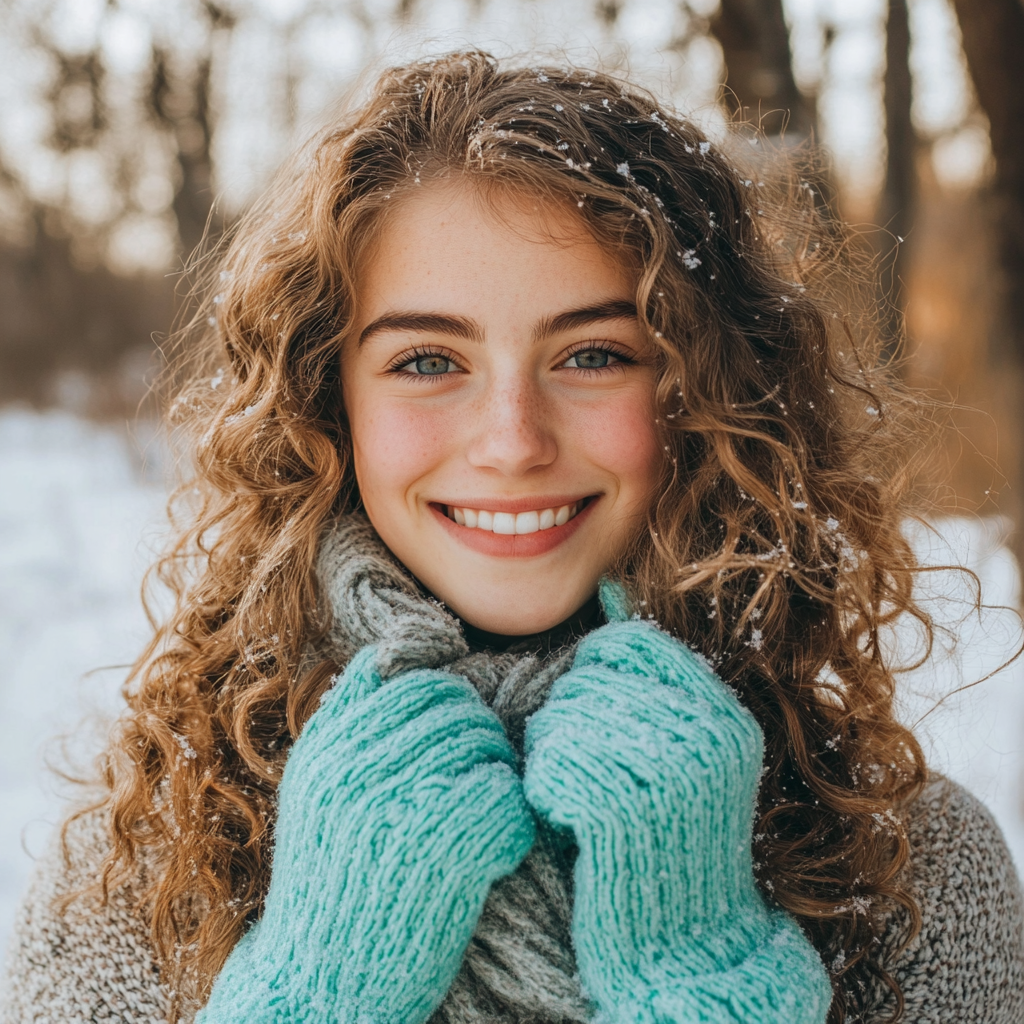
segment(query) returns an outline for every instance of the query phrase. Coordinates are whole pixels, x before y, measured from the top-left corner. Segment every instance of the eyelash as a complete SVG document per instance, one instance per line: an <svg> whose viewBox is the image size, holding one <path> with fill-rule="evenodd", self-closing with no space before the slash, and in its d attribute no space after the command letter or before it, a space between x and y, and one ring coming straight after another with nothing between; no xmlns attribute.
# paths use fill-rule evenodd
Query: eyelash
<svg viewBox="0 0 1024 1024"><path fill-rule="evenodd" d="M427 379L448 376L448 374L423 374L403 372L403 368L419 358L435 356L439 356L448 360L457 367L461 369L459 362L451 352L442 348L418 346L400 353L388 366L386 373L420 379ZM582 341L572 345L565 355L564 362L582 352L593 351L606 352L617 361L601 368L571 367L559 367L588 374L609 370L617 366L633 365L636 361L613 344L606 342Z"/></svg>
<svg viewBox="0 0 1024 1024"><path fill-rule="evenodd" d="M588 374L612 369L619 366L633 365L636 361L613 344L608 342L584 341L573 344L565 356L565 361L582 352L591 351L605 352L615 357L616 362L600 368L571 367L565 368Z"/></svg>
<svg viewBox="0 0 1024 1024"><path fill-rule="evenodd" d="M444 376L449 374L432 375L428 374L403 373L403 368L418 359L424 357L439 356L448 360L457 367L462 368L454 354L442 348L417 346L401 353L388 365L386 373L412 378L427 379L431 377Z"/></svg>

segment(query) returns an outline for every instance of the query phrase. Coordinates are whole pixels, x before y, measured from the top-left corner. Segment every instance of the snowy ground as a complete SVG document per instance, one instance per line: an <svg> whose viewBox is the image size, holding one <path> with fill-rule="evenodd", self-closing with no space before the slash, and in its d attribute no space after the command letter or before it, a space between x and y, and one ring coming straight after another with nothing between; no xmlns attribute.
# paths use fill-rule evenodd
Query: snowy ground
<svg viewBox="0 0 1024 1024"><path fill-rule="evenodd" d="M0 791L0 951L4 947L16 904L33 858L44 848L68 786L45 769L45 762L65 764L60 735L75 732L68 754L87 763L89 746L79 727L84 720L93 737L117 706L124 664L134 660L149 630L139 599L141 581L162 516L165 489L147 476L137 444L128 441L124 432L97 427L65 414L0 413Z"/></svg>
<svg viewBox="0 0 1024 1024"><path fill-rule="evenodd" d="M97 746L105 722L116 709L125 666L138 652L148 629L138 598L141 577L160 541L164 492L160 474L140 452L140 440L63 414L0 413L0 691L0 950L5 945L16 903L32 863L60 815L61 793L69 789L44 768L47 759L62 764L61 748L53 737L74 732L69 753L80 762ZM967 614L969 595L963 582L948 574L931 578L932 608L962 639L958 654L943 656L904 680L903 715L912 723L931 710L918 729L933 764L967 785L988 802L1005 830L1019 865L1024 865L1024 659L983 683L936 704L945 694L997 667L1019 641L1014 614L991 607L980 619ZM919 531L915 540L934 562L962 561L980 575L987 604L1017 606L1020 580L1015 563L1001 543L1002 522L957 520L938 523L938 537Z"/></svg>

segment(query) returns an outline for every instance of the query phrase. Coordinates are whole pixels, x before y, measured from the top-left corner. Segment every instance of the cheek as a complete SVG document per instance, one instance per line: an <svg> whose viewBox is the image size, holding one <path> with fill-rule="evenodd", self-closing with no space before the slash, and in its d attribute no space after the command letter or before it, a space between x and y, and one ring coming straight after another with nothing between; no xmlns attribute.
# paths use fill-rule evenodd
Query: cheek
<svg viewBox="0 0 1024 1024"><path fill-rule="evenodd" d="M432 411L413 402L397 402L380 397L373 402L355 403L348 413L357 480L364 500L378 493L402 491L444 459L451 432L444 429L444 418L439 411Z"/></svg>
<svg viewBox="0 0 1024 1024"><path fill-rule="evenodd" d="M584 411L574 426L578 438L582 440L587 458L618 479L624 497L633 499L645 494L657 484L661 466L660 443L654 420L653 403L653 388L644 388L614 396Z"/></svg>

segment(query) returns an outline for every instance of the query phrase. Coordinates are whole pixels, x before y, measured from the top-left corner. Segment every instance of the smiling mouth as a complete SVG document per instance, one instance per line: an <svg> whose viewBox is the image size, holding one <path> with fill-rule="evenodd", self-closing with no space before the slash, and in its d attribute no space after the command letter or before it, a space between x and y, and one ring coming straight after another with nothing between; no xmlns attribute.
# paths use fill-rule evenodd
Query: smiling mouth
<svg viewBox="0 0 1024 1024"><path fill-rule="evenodd" d="M446 516L460 526L501 535L528 535L563 526L571 520L593 500L592 495L570 504L515 513L501 512L448 505L441 506Z"/></svg>

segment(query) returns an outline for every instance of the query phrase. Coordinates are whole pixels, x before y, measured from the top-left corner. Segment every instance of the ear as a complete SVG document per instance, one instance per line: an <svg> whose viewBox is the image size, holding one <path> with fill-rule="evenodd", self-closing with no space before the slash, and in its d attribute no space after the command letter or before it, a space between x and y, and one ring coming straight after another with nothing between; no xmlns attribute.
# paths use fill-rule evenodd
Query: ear
<svg viewBox="0 0 1024 1024"><path fill-rule="evenodd" d="M606 619L610 623L628 621L632 616L632 603L626 590L622 584L604 575L599 582L599 600Z"/></svg>

